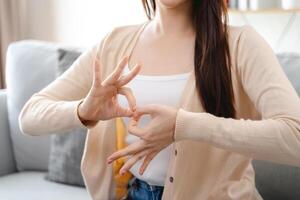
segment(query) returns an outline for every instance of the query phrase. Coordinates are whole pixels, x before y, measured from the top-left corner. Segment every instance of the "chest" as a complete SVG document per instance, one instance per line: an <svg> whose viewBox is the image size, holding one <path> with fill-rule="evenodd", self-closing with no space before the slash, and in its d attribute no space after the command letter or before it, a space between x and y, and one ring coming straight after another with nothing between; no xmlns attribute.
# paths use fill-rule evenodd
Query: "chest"
<svg viewBox="0 0 300 200"><path fill-rule="evenodd" d="M188 79L191 72L186 73L171 75L159 75L155 76L143 75L138 75L131 81L125 87L129 87L132 91L136 99L137 106L143 106L149 104L159 104L171 106L178 106L180 98L185 87ZM127 107L128 105L126 98L122 95L118 95L118 99L121 106ZM128 73L129 69L126 67L123 73Z"/></svg>
<svg viewBox="0 0 300 200"><path fill-rule="evenodd" d="M194 65L194 42L191 38L183 39L178 40L174 38L164 38L156 39L158 38L146 39L144 35L142 39L141 37L135 44L134 47L130 53L129 61L129 65L131 69L138 61L142 64L142 68L139 74L156 75L165 75L185 73L186 72L191 71Z"/></svg>

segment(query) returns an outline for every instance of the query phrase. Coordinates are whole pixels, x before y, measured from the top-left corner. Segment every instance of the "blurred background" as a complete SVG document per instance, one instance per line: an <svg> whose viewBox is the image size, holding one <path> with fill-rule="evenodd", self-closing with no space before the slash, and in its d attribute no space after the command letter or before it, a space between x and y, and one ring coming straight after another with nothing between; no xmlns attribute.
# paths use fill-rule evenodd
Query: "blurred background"
<svg viewBox="0 0 300 200"><path fill-rule="evenodd" d="M50 83L68 68L78 57L83 51L99 41L113 28L117 26L142 23L147 19L142 6L141 0L0 0L0 200L55 200L63 199L82 200L89 199L80 171L80 164L86 133L86 129L78 129L46 136L34 137L22 134L18 124L18 116L25 102L34 94ZM229 7L229 21L231 25L249 25L255 28L271 46L289 79L300 95L300 0L226 0ZM260 161L253 161L256 174L256 186L265 200L300 200L300 168Z"/></svg>
<svg viewBox="0 0 300 200"><path fill-rule="evenodd" d="M89 46L101 39L111 28L116 26L143 22L146 18L141 2L141 0L0 0L0 25L1 65L0 69L4 68L6 49L9 43L16 40L27 39L34 39L57 42L81 46ZM253 26L260 32L276 51L294 51L299 52L300 36L300 19L298 7L299 7L299 0L229 0L231 8L230 15L230 24L235 25L249 24ZM2 71L2 87L4 87L3 73Z"/></svg>

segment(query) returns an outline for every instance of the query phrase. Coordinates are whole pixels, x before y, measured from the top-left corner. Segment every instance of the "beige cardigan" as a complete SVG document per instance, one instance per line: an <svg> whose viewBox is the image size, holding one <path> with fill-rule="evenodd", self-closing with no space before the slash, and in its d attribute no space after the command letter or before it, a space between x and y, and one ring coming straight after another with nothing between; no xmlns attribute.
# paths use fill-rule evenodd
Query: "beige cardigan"
<svg viewBox="0 0 300 200"><path fill-rule="evenodd" d="M295 90L286 76L272 50L262 37L249 26L236 27L230 26L229 33L229 43L232 60L232 82L234 90L235 104L237 112L237 119L218 117L204 112L196 91L194 74L192 73L189 78L181 98L176 122L174 147L169 166L163 196L163 200L189 200L260 199L255 187L253 167L251 163L252 158L261 159L300 166L300 101ZM42 135L84 126L79 119L76 110L78 103L87 95L92 83L92 66L95 56L99 57L103 66L102 73L103 78L107 77L124 54L128 55L136 43L141 32L147 23L124 26L115 28L104 37L100 42L80 57L67 71L45 88L32 96L23 108L19 117L20 127L24 133L32 135ZM106 158L116 150L115 119L105 121L100 121L95 125L89 127L82 163L82 171L86 185L91 196L96 200L106 200L115 198L114 190L115 186L113 175L112 166L106 164Z"/></svg>

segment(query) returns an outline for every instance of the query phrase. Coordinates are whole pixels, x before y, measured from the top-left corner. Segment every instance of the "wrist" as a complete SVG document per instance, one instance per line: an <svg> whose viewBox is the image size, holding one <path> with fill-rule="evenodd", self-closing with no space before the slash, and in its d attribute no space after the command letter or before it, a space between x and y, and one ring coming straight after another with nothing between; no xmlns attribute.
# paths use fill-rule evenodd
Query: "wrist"
<svg viewBox="0 0 300 200"><path fill-rule="evenodd" d="M96 124L98 121L89 120L85 118L82 114L82 104L84 101L84 99L83 99L78 103L77 108L77 115L82 124L88 128Z"/></svg>

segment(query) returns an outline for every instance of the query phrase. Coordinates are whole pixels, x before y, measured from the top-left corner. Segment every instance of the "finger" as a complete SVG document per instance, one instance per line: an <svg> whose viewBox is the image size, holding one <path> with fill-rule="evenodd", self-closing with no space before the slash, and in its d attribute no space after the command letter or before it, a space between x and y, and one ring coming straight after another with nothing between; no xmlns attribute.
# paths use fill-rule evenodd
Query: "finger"
<svg viewBox="0 0 300 200"><path fill-rule="evenodd" d="M135 110L136 104L136 100L131 89L127 87L123 87L119 89L118 88L118 93L125 96L129 104L129 107L133 110Z"/></svg>
<svg viewBox="0 0 300 200"><path fill-rule="evenodd" d="M157 105L153 104L148 104L148 105L137 107L136 106L135 113L135 118L138 118L143 115L150 114L148 115L152 116L156 113L159 112L159 107Z"/></svg>
<svg viewBox="0 0 300 200"><path fill-rule="evenodd" d="M142 137L147 134L147 130L149 130L145 127L146 128L142 128L138 127L138 121L134 120L136 119L131 118L128 126L128 132L132 134L133 135L140 137Z"/></svg>
<svg viewBox="0 0 300 200"><path fill-rule="evenodd" d="M114 153L110 156L107 159L108 164L109 164L114 161L120 158L128 155L132 155L139 151L140 151L144 148L146 148L142 145L141 140L139 140L139 141L132 144L123 149L118 151Z"/></svg>
<svg viewBox="0 0 300 200"><path fill-rule="evenodd" d="M140 160L146 155L150 152L147 150L143 151L142 151L134 155L128 160L126 162L122 167L119 172L120 172L121 175L125 174L126 171L130 170L133 165Z"/></svg>
<svg viewBox="0 0 300 200"><path fill-rule="evenodd" d="M141 167L140 166L139 174L142 175L143 175L143 174L151 161L157 154L159 152L155 152L146 156Z"/></svg>
<svg viewBox="0 0 300 200"><path fill-rule="evenodd" d="M119 87L120 87L125 85L133 79L139 72L141 68L141 65L140 64L136 64L135 66L128 74L124 75L125 76L119 79L117 84L118 86Z"/></svg>
<svg viewBox="0 0 300 200"><path fill-rule="evenodd" d="M120 61L118 65L114 70L108 77L104 82L103 85L115 84L121 75L128 61L128 56L124 56L126 57L123 57L121 61Z"/></svg>
<svg viewBox="0 0 300 200"><path fill-rule="evenodd" d="M101 85L101 77L100 64L100 60L99 62L98 58L96 58L94 63L93 70L93 85L97 87L100 87Z"/></svg>
<svg viewBox="0 0 300 200"><path fill-rule="evenodd" d="M118 104L117 104L115 117L132 117L134 113L133 112L130 108L124 108L122 107Z"/></svg>

